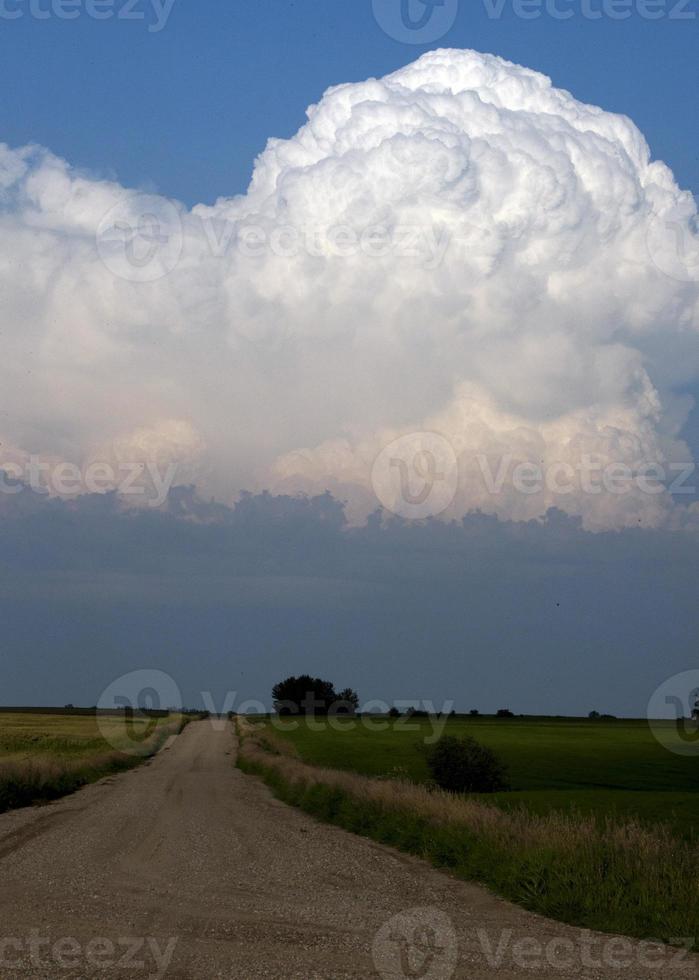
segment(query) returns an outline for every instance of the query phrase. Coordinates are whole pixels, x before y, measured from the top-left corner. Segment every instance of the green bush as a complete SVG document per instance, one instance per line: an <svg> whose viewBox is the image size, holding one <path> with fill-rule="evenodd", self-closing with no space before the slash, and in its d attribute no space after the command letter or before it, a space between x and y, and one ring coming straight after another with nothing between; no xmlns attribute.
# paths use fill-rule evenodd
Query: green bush
<svg viewBox="0 0 699 980"><path fill-rule="evenodd" d="M427 761L432 777L440 788L456 793L492 793L508 789L505 768L494 753L471 737L458 738L453 736L443 736L428 750Z"/></svg>

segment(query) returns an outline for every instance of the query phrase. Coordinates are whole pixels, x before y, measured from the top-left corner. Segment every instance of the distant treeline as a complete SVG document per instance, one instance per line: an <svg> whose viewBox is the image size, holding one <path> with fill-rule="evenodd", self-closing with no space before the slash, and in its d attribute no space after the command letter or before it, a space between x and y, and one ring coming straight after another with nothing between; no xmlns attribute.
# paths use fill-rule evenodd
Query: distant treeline
<svg viewBox="0 0 699 980"><path fill-rule="evenodd" d="M46 714L72 716L94 716L98 715L109 716L122 716L134 713L134 709L125 708L105 709L94 707L75 707L71 706L55 707L0 707L0 713L13 713ZM138 709L138 714L150 717L166 717L170 714L170 710L152 709Z"/></svg>
<svg viewBox="0 0 699 980"><path fill-rule="evenodd" d="M368 712L356 711L355 716L360 717L389 718L402 716L418 720L433 716L438 717L448 717L455 720L478 721L489 722L493 720L511 719L515 721L566 722L573 724L591 721L609 722L614 721L622 724L633 722L647 724L648 719L643 717L618 717L614 715L593 713L586 715L537 715L515 714L506 710L490 713L469 711L463 712L452 711L448 713L437 711L433 714L424 710L410 710L400 713L395 708L387 712L372 711ZM245 715L257 717L260 721L269 720L276 717L276 712L250 712ZM238 715L238 711L229 711L228 716L231 720Z"/></svg>

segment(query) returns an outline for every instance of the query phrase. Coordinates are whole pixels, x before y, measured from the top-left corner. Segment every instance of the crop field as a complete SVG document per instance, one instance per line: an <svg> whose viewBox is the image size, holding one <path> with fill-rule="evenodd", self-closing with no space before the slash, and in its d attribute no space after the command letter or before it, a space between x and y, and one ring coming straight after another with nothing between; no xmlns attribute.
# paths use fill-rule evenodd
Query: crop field
<svg viewBox="0 0 699 980"><path fill-rule="evenodd" d="M52 799L110 773L130 767L155 752L168 736L181 728L183 719L178 715L155 718L136 717L127 719L122 715L101 715L72 713L0 712L0 812L15 807Z"/></svg>
<svg viewBox="0 0 699 980"><path fill-rule="evenodd" d="M600 817L636 818L645 823L667 823L680 837L693 838L699 828L699 767L695 756L677 755L658 743L645 720L608 720L523 718L503 719L485 717L447 719L444 734L472 736L496 752L507 766L511 791L480 797L505 809L522 808L541 815L554 811L575 811ZM429 719L391 721L375 718L371 722L372 731L358 720L343 723L348 729L341 731L325 726L318 732L299 720L295 731L279 732L295 746L302 760L310 764L353 771L373 777L403 777L423 784L429 777L424 748L433 730Z"/></svg>

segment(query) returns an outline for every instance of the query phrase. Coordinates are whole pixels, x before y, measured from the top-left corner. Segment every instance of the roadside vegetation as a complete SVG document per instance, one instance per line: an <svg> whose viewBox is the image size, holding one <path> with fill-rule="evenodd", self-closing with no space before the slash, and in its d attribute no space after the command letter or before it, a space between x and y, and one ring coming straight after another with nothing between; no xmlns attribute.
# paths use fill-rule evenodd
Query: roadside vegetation
<svg viewBox="0 0 699 980"><path fill-rule="evenodd" d="M158 751L168 737L180 731L189 719L179 714L166 715L162 717L126 717L122 713L97 718L94 712L86 713L65 711L59 714L0 712L0 812L19 807L48 801L69 793L90 782L141 763Z"/></svg>
<svg viewBox="0 0 699 980"><path fill-rule="evenodd" d="M458 716L444 719L444 736L470 737L494 752L506 769L509 792L489 794L487 801L509 811L523 808L539 816L554 812L637 821L647 825L668 824L676 835L695 841L699 827L699 769L695 756L675 754L658 744L645 720L601 719L472 717ZM314 765L345 769L369 776L399 775L415 783L430 783L429 752L435 729L430 718L375 718L369 723L339 723L316 732L302 717L279 724L280 734L296 748L302 760Z"/></svg>
<svg viewBox="0 0 699 980"><path fill-rule="evenodd" d="M506 771L502 763L491 749L481 745L471 736L459 737L448 735L438 739L436 743L428 748L426 753L428 766L432 779L439 788L455 793L494 793L508 789Z"/></svg>
<svg viewBox="0 0 699 980"><path fill-rule="evenodd" d="M429 775L428 754L411 733L410 751L391 751L402 744L397 732L376 733L357 728L345 733L299 729L282 736L267 722L257 724L238 718L241 741L238 763L243 771L261 776L281 799L331 823L420 856L460 877L485 883L502 896L546 916L587 928L670 942L699 935L696 871L699 860L699 848L690 835L677 833L667 826L600 811L585 813L564 805L538 812L521 804L502 808L500 794L475 795L450 792L437 787ZM510 727L513 750L507 760L510 780L522 779L522 748L527 741L523 722L496 722ZM573 789L587 767L604 773L604 757L594 757L589 741L584 751L571 752L578 765L560 773ZM661 779L650 767L637 766L635 775L641 782ZM371 777L358 771L363 759L368 769L367 744L374 745ZM613 751L607 761L622 780L623 767ZM535 772L540 780L552 760L540 757ZM313 755L312 743L324 762L313 765L303 759ZM418 779L397 759L411 764ZM622 786L635 776L627 771ZM549 740L560 747L560 735ZM559 788L561 805L566 792ZM332 754L337 764L327 766ZM631 746L638 740L627 735ZM359 747L353 758L352 745Z"/></svg>

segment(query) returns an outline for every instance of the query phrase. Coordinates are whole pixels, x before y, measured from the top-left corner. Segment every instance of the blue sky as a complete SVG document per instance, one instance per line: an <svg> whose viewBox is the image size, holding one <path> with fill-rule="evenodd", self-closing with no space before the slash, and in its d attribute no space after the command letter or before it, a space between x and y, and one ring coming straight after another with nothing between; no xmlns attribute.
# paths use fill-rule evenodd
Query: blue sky
<svg viewBox="0 0 699 980"><path fill-rule="evenodd" d="M696 138L696 93L699 86L696 0L679 10L675 0L667 0L660 20L645 19L634 4L627 19L585 18L579 1L570 5L575 16L559 21L545 12L531 21L517 17L508 0L499 19L488 18L486 0L460 0L454 25L437 43L424 46L397 42L378 27L370 0L176 0L162 31L148 31L159 23L148 0L139 0L132 13L145 15L143 20L110 19L98 22L83 13L74 20L33 19L26 0L4 0L3 9L22 10L23 17L0 21L0 140L16 146L37 141L72 162L100 175L114 175L124 185L152 188L190 204L245 190L255 158L270 136L289 137L303 123L305 110L329 85L386 74L433 46L469 47L501 56L549 75L557 86L571 90L577 99L630 115L647 137L654 156L668 162L682 187L699 191L699 149ZM115 11L124 12L126 0L115 0ZM601 9L602 0L588 0L592 10ZM44 10L52 0L34 0ZM694 19L675 19L680 12Z"/></svg>

